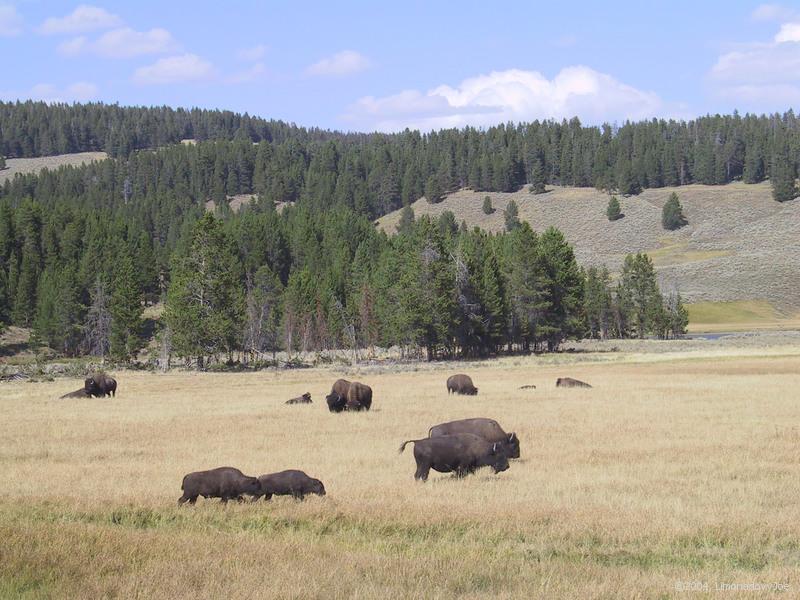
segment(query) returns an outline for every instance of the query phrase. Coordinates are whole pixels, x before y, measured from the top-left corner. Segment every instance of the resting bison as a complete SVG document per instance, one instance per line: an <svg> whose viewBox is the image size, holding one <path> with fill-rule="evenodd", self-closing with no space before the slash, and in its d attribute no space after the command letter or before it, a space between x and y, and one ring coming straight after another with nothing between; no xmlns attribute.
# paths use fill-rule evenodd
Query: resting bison
<svg viewBox="0 0 800 600"><path fill-rule="evenodd" d="M400 447L399 452L403 452L406 445L411 442L415 443L414 454L417 466L414 478L423 481L427 480L430 469L443 473L450 472L455 472L456 476L462 477L473 472L480 467L489 466L497 473L507 470L509 466L508 460L502 445L498 443L491 443L480 437L469 433L461 433L453 435L406 441Z"/></svg>
<svg viewBox="0 0 800 600"><path fill-rule="evenodd" d="M453 393L465 395L476 395L479 389L475 387L470 377L464 374L457 374L448 378L447 383L448 394Z"/></svg>
<svg viewBox="0 0 800 600"><path fill-rule="evenodd" d="M204 471L200 471L187 474L183 479L182 485L183 495L178 499L179 506L187 501L193 505L196 501L197 497L212 498L218 497L224 503L231 499L238 499L244 494L255 496L260 494L261 487L258 478L244 475L239 469L228 467L222 467Z"/></svg>
<svg viewBox="0 0 800 600"><path fill-rule="evenodd" d="M74 398L86 398L91 396L86 392L85 388L82 388L63 395L59 397L59 399Z"/></svg>
<svg viewBox="0 0 800 600"><path fill-rule="evenodd" d="M563 378L558 378L556 383L556 387L576 387L591 388L592 386L587 383L568 377Z"/></svg>
<svg viewBox="0 0 800 600"><path fill-rule="evenodd" d="M97 373L85 379L85 390L88 395L95 397L115 396L117 385L117 383L115 379L103 373Z"/></svg>
<svg viewBox="0 0 800 600"><path fill-rule="evenodd" d="M509 458L520 458L519 440L515 432L506 433L496 420L485 418L472 418L443 423L430 428L429 433L430 438L463 433L468 433L476 435L492 443L498 442L503 445L505 454Z"/></svg>
<svg viewBox="0 0 800 600"><path fill-rule="evenodd" d="M308 403L312 403L311 395L308 391L301 396L291 399L285 402L287 404L295 404Z"/></svg>
<svg viewBox="0 0 800 600"><path fill-rule="evenodd" d="M327 495L323 483L319 480L308 476L305 472L298 470L286 470L281 472L259 476L258 480L260 483L260 493L253 498L253 501L258 501L263 494L266 500L270 500L273 495L291 495L293 498L302 500L308 494L316 494L322 496Z"/></svg>
<svg viewBox="0 0 800 600"><path fill-rule="evenodd" d="M372 389L368 386L359 382L350 382L341 379L336 381L330 394L326 397L326 401L331 412L341 412L344 410L357 411L370 409L372 402Z"/></svg>

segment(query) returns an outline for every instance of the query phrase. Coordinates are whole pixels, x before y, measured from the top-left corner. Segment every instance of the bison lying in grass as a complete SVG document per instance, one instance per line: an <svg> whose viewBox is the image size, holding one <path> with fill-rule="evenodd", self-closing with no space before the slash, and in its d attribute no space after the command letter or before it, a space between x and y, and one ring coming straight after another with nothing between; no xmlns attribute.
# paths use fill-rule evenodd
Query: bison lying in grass
<svg viewBox="0 0 800 600"><path fill-rule="evenodd" d="M582 381L568 377L558 378L556 383L556 387L570 387L591 388L591 385Z"/></svg>

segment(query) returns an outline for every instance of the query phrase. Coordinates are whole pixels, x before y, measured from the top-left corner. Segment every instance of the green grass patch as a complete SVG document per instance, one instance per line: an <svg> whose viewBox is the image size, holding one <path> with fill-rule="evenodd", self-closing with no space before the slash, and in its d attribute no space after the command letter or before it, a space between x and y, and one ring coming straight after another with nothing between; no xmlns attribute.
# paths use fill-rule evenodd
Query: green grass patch
<svg viewBox="0 0 800 600"><path fill-rule="evenodd" d="M701 302L686 305L689 315L690 329L697 331L698 325L720 325L731 326L732 331L743 325L749 327L774 324L781 322L781 317L767 300L743 300L741 301L719 302Z"/></svg>

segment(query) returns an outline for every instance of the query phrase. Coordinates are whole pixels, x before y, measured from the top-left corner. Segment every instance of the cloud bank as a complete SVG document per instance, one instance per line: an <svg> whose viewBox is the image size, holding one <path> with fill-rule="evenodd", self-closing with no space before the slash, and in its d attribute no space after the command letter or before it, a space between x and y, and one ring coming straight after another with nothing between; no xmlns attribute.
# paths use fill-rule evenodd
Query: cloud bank
<svg viewBox="0 0 800 600"><path fill-rule="evenodd" d="M85 33L120 26L123 22L118 16L110 13L103 8L87 5L80 5L71 13L63 17L50 17L44 21L37 31L44 35Z"/></svg>
<svg viewBox="0 0 800 600"><path fill-rule="evenodd" d="M306 75L317 76L340 77L357 73L367 69L371 66L371 63L366 57L355 51L351 50L345 50L325 58L309 66L306 70Z"/></svg>

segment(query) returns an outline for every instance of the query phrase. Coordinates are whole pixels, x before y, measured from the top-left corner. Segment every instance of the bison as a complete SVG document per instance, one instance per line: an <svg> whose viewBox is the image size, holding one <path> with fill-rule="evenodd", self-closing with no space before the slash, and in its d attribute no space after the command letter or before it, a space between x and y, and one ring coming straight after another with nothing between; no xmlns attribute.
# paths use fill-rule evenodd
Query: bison
<svg viewBox="0 0 800 600"><path fill-rule="evenodd" d="M519 440L515 432L506 433L496 420L485 418L470 418L444 423L431 427L429 431L429 438L464 433L474 434L489 442L502 444L508 458L520 458Z"/></svg>
<svg viewBox="0 0 800 600"><path fill-rule="evenodd" d="M117 388L117 383L115 379L103 373L96 373L85 379L85 390L87 395L95 397L99 397L114 396Z"/></svg>
<svg viewBox="0 0 800 600"><path fill-rule="evenodd" d="M341 379L335 382L331 392L325 399L331 412L341 412L345 410L353 411L368 410L371 408L372 400L372 389L368 386L359 382L351 382Z"/></svg>
<svg viewBox="0 0 800 600"><path fill-rule="evenodd" d="M293 404L312 403L311 394L307 392L300 396L286 401L285 404Z"/></svg>
<svg viewBox="0 0 800 600"><path fill-rule="evenodd" d="M430 469L443 473L454 472L458 478L474 472L479 467L489 466L497 473L507 470L510 466L502 444L489 442L479 436L468 433L460 433L452 435L405 441L399 448L401 454L408 443L415 443L414 454L417 468L413 478L423 481L427 480Z"/></svg>
<svg viewBox="0 0 800 600"><path fill-rule="evenodd" d="M568 377L558 378L556 382L556 387L574 387L591 388L591 385L582 381L578 380Z"/></svg>
<svg viewBox="0 0 800 600"><path fill-rule="evenodd" d="M91 397L87 392L85 388L81 388L74 391L63 395L59 397L59 399L76 398L86 398Z"/></svg>
<svg viewBox="0 0 800 600"><path fill-rule="evenodd" d="M183 479L181 488L184 494L178 499L179 506L188 501L191 505L195 504L197 497L202 496L206 498L221 498L221 502L225 503L231 499L238 499L245 494L253 496L260 495L261 485L256 477L245 476L239 469L229 467L220 467L214 469L189 473Z"/></svg>
<svg viewBox="0 0 800 600"><path fill-rule="evenodd" d="M447 383L448 394L453 393L465 395L476 395L479 389L475 387L470 377L464 374L457 374L448 378Z"/></svg>
<svg viewBox="0 0 800 600"><path fill-rule="evenodd" d="M319 480L311 477L301 470L286 470L276 473L258 476L260 484L260 493L253 498L254 502L259 500L262 495L269 501L273 495L290 495L296 499L303 500L306 494L314 494L325 497L326 493L323 483Z"/></svg>

